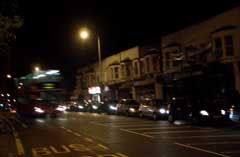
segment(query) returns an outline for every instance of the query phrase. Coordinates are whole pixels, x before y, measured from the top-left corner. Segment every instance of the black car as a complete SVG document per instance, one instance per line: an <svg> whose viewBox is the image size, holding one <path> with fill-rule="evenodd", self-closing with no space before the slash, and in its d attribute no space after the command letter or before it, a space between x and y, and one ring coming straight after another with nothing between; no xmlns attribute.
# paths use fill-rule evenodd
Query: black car
<svg viewBox="0 0 240 157"><path fill-rule="evenodd" d="M114 100L106 102L105 101L103 108L103 112L107 113L108 114L116 114L117 110L117 107L118 101Z"/></svg>
<svg viewBox="0 0 240 157"><path fill-rule="evenodd" d="M175 121L176 120L188 120L194 123L208 122L215 121L219 121L228 120L229 118L229 113L227 109L227 107L224 103L224 102L219 99L214 99L216 100L210 99L196 99L198 98L192 99L176 98L174 97L169 105L169 114L168 119L171 123Z"/></svg>
<svg viewBox="0 0 240 157"><path fill-rule="evenodd" d="M103 102L91 101L93 102L89 103L88 107L88 111L90 112L99 113L103 112L104 108L103 110L104 106L104 103Z"/></svg>
<svg viewBox="0 0 240 157"><path fill-rule="evenodd" d="M117 114L123 114L129 116L129 115L133 115L137 116L139 112L139 108L140 104L135 100L128 99L124 99L120 101L117 105Z"/></svg>
<svg viewBox="0 0 240 157"><path fill-rule="evenodd" d="M150 100L150 99L148 100L144 100L146 101L142 102L139 108L139 115L141 118L145 116L152 117L154 120L167 118L169 111L166 104L163 100L159 99L154 99Z"/></svg>

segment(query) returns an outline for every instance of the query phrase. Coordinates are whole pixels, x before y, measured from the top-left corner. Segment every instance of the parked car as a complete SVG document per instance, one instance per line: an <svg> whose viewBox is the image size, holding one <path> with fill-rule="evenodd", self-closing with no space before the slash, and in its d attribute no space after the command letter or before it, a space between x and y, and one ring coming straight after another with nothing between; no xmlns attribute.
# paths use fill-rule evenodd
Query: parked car
<svg viewBox="0 0 240 157"><path fill-rule="evenodd" d="M82 100L82 101L71 103L69 105L67 111L72 112L84 112L88 110L88 102L86 100Z"/></svg>
<svg viewBox="0 0 240 157"><path fill-rule="evenodd" d="M150 100L144 100L146 101L142 102L139 108L139 115L141 118L145 116L151 117L155 120L167 118L169 113L169 111L167 107L167 105L163 100L159 99L150 99L152 100L148 99Z"/></svg>
<svg viewBox="0 0 240 157"><path fill-rule="evenodd" d="M232 105L230 109L230 113L229 118L233 121L239 122L240 120L240 106L238 105Z"/></svg>
<svg viewBox="0 0 240 157"><path fill-rule="evenodd" d="M174 97L172 101L169 105L169 114L168 118L169 122L173 123L176 120L188 120L195 124L198 123L206 122L217 121L229 120L229 114L227 106L221 100L217 99L213 100L214 99L201 99L197 98L193 99L175 98Z"/></svg>
<svg viewBox="0 0 240 157"><path fill-rule="evenodd" d="M114 100L110 101L104 103L103 112L107 113L108 114L116 114L117 110L117 107L118 101Z"/></svg>
<svg viewBox="0 0 240 157"><path fill-rule="evenodd" d="M140 104L135 100L128 99L124 99L120 101L117 105L117 114L123 114L129 116L129 115L133 115L137 116L139 112L139 108Z"/></svg>
<svg viewBox="0 0 240 157"><path fill-rule="evenodd" d="M103 102L91 101L93 102L89 103L88 110L90 112L100 113L103 112L103 107L104 103Z"/></svg>

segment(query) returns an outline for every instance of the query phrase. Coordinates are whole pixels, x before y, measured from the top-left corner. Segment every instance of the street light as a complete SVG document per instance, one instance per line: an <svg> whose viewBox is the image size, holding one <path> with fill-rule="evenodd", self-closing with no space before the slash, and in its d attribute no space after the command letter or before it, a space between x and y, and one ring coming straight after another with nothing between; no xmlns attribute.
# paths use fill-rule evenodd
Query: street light
<svg viewBox="0 0 240 157"><path fill-rule="evenodd" d="M8 74L5 76L9 79L11 79L13 77L9 74Z"/></svg>
<svg viewBox="0 0 240 157"><path fill-rule="evenodd" d="M40 70L41 69L37 66L34 68L36 72L39 72Z"/></svg>
<svg viewBox="0 0 240 157"><path fill-rule="evenodd" d="M102 71L101 56L101 44L100 37L98 34L97 39L98 53L98 59L99 67L99 71L100 75L99 80L102 80ZM90 34L88 29L86 28L82 28L81 30L80 28L79 34L81 39L85 40L89 38L89 34Z"/></svg>
<svg viewBox="0 0 240 157"><path fill-rule="evenodd" d="M86 40L88 37L89 39L89 31L85 28L84 28L80 30L79 33L81 39Z"/></svg>

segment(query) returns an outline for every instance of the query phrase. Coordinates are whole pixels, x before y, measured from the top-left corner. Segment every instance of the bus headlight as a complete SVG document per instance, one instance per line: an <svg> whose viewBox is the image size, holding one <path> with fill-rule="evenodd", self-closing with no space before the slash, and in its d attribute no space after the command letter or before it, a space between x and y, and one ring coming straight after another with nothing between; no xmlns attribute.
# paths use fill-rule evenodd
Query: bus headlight
<svg viewBox="0 0 240 157"><path fill-rule="evenodd" d="M94 105L91 107L95 110L97 110L99 108L95 105Z"/></svg>

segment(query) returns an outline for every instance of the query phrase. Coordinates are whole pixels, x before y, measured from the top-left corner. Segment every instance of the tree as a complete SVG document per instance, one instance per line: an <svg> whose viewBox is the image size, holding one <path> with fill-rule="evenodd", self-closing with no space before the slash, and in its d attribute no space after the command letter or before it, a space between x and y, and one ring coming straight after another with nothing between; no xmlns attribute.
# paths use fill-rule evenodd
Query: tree
<svg viewBox="0 0 240 157"><path fill-rule="evenodd" d="M0 75L0 81L4 83L5 81L3 80L7 72L8 73L10 70L10 54L12 46L12 44L16 39L16 34L19 29L23 24L23 20L19 15L18 9L19 10L18 4L16 0L1 0L0 5L0 56L1 60L0 67L1 74Z"/></svg>

